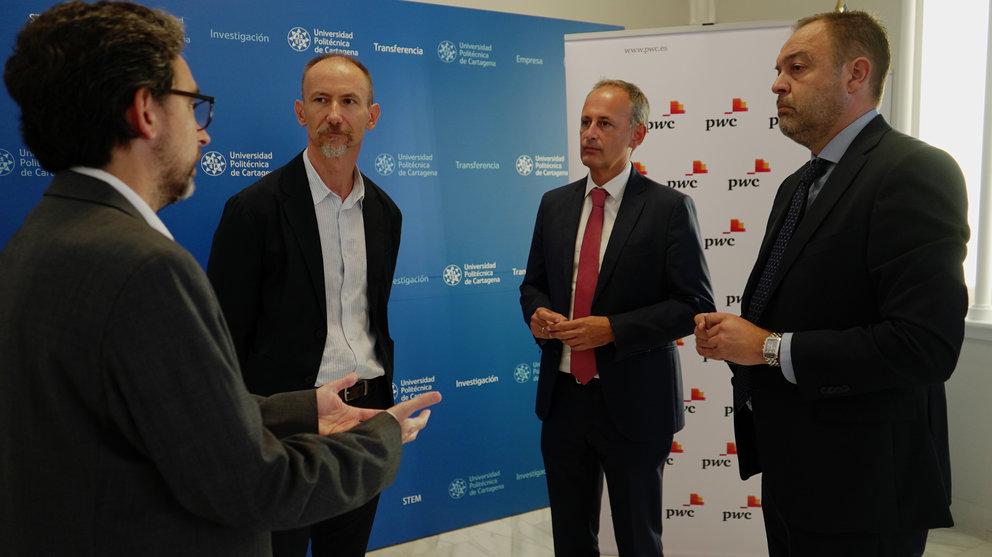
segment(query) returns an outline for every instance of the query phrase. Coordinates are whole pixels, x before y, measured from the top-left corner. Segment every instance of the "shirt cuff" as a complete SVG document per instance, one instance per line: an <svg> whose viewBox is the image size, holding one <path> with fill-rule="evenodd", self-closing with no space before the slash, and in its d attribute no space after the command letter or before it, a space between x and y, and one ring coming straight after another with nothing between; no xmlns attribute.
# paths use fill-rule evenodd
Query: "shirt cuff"
<svg viewBox="0 0 992 557"><path fill-rule="evenodd" d="M795 373L791 356L791 344L793 333L782 333L782 338L780 344L780 352L779 356L783 377L792 384L797 384Z"/></svg>

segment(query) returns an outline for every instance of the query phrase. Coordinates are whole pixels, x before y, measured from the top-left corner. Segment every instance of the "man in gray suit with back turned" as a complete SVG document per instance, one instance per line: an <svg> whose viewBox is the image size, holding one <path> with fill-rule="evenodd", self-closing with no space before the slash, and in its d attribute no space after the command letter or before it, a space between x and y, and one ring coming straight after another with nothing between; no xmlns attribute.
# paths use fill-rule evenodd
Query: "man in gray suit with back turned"
<svg viewBox="0 0 992 557"><path fill-rule="evenodd" d="M205 275L191 255L175 243L155 211L190 194L200 147L207 144L213 98L201 95L182 55L183 29L173 16L128 3L70 3L58 5L30 21L19 34L4 74L5 85L20 108L23 139L45 169L56 175L44 196L0 254L0 504L0 550L6 555L157 555L270 556L268 530L290 528L338 515L366 503L394 480L404 442L412 440L426 424L428 412L410 415L440 400L440 395L419 398L382 412L345 406L336 392L355 383L355 375L312 389L262 399L245 391L227 326Z"/></svg>

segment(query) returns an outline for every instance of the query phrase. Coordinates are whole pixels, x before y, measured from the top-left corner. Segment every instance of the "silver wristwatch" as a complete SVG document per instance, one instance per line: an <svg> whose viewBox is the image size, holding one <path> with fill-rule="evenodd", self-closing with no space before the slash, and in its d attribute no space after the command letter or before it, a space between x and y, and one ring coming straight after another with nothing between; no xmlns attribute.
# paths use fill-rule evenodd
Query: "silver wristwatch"
<svg viewBox="0 0 992 557"><path fill-rule="evenodd" d="M768 366L781 367L779 356L781 339L782 337L780 333L776 333L772 332L764 341L763 348L763 356Z"/></svg>

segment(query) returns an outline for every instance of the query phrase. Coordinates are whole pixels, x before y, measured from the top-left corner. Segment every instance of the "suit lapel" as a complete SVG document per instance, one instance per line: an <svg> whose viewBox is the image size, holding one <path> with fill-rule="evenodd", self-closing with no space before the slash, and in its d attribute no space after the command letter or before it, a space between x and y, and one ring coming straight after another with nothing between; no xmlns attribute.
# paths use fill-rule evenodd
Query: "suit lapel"
<svg viewBox="0 0 992 557"><path fill-rule="evenodd" d="M596 290L593 299L593 305L599 294L614 272L619 256L629 237L643 209L645 201L644 193L648 184L647 179L635 170L631 170L610 236L605 252L602 257Z"/></svg>
<svg viewBox="0 0 992 557"><path fill-rule="evenodd" d="M363 180L365 184L365 195L362 204L362 210L365 238L367 274L367 292L370 314L376 316L376 307L379 301L379 287L385 283L384 270L387 253L385 248L387 224L385 220L382 203L375 186L368 178L363 175Z"/></svg>
<svg viewBox="0 0 992 557"><path fill-rule="evenodd" d="M849 191L858 175L868 159L868 154L891 128L879 115L870 122L854 140L838 162L813 203L808 209L795 231L783 254L782 259L770 286L770 296L774 293L783 278L794 263L812 236L823 223L835 205ZM755 286L766 261L768 254L788 209L788 205L797 186L801 172L797 172L790 179L786 197L776 208L774 234L767 234L762 245L759 258L760 265L756 265L744 293L749 296Z"/></svg>
<svg viewBox="0 0 992 557"><path fill-rule="evenodd" d="M554 219L549 230L554 236L550 245L558 246L560 260L565 263L560 267L558 277L549 277L549 281L554 279L559 284L563 285L562 291L570 295L574 269L575 247L579 230L579 221L584 201L586 179L582 179L569 185L562 201L563 205L560 210L554 210L548 213ZM566 297L563 304L567 311L569 301Z"/></svg>
<svg viewBox="0 0 992 557"><path fill-rule="evenodd" d="M280 187L283 197L283 208L289 228L295 236L303 256L306 268L305 272L309 277L315 295L320 302L321 311L326 313L326 304L322 254L313 199L301 152L288 166L281 180Z"/></svg>

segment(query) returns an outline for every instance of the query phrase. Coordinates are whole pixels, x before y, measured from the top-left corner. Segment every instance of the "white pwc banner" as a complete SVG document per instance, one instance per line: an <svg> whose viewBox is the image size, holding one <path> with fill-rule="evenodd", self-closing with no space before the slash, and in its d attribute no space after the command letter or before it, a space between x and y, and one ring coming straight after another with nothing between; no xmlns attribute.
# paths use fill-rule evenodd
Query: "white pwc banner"
<svg viewBox="0 0 992 557"><path fill-rule="evenodd" d="M760 245L773 197L781 181L808 160L809 152L783 136L779 130L774 95L771 91L777 52L791 33L789 24L777 23L578 34L565 37L565 55L569 154L579 153L579 122L582 105L593 84L604 77L632 81L644 91L652 107L646 140L633 154L634 165L652 180L690 195L695 203L718 311L741 314L740 298ZM680 340L687 427L677 434L664 474L663 505L663 539L666 556L767 556L760 502L760 476L740 481L734 440L730 372L724 362L706 361L696 353L692 336ZM603 554L617 554L605 493L600 540ZM571 181L587 175L578 156L568 157Z"/></svg>

